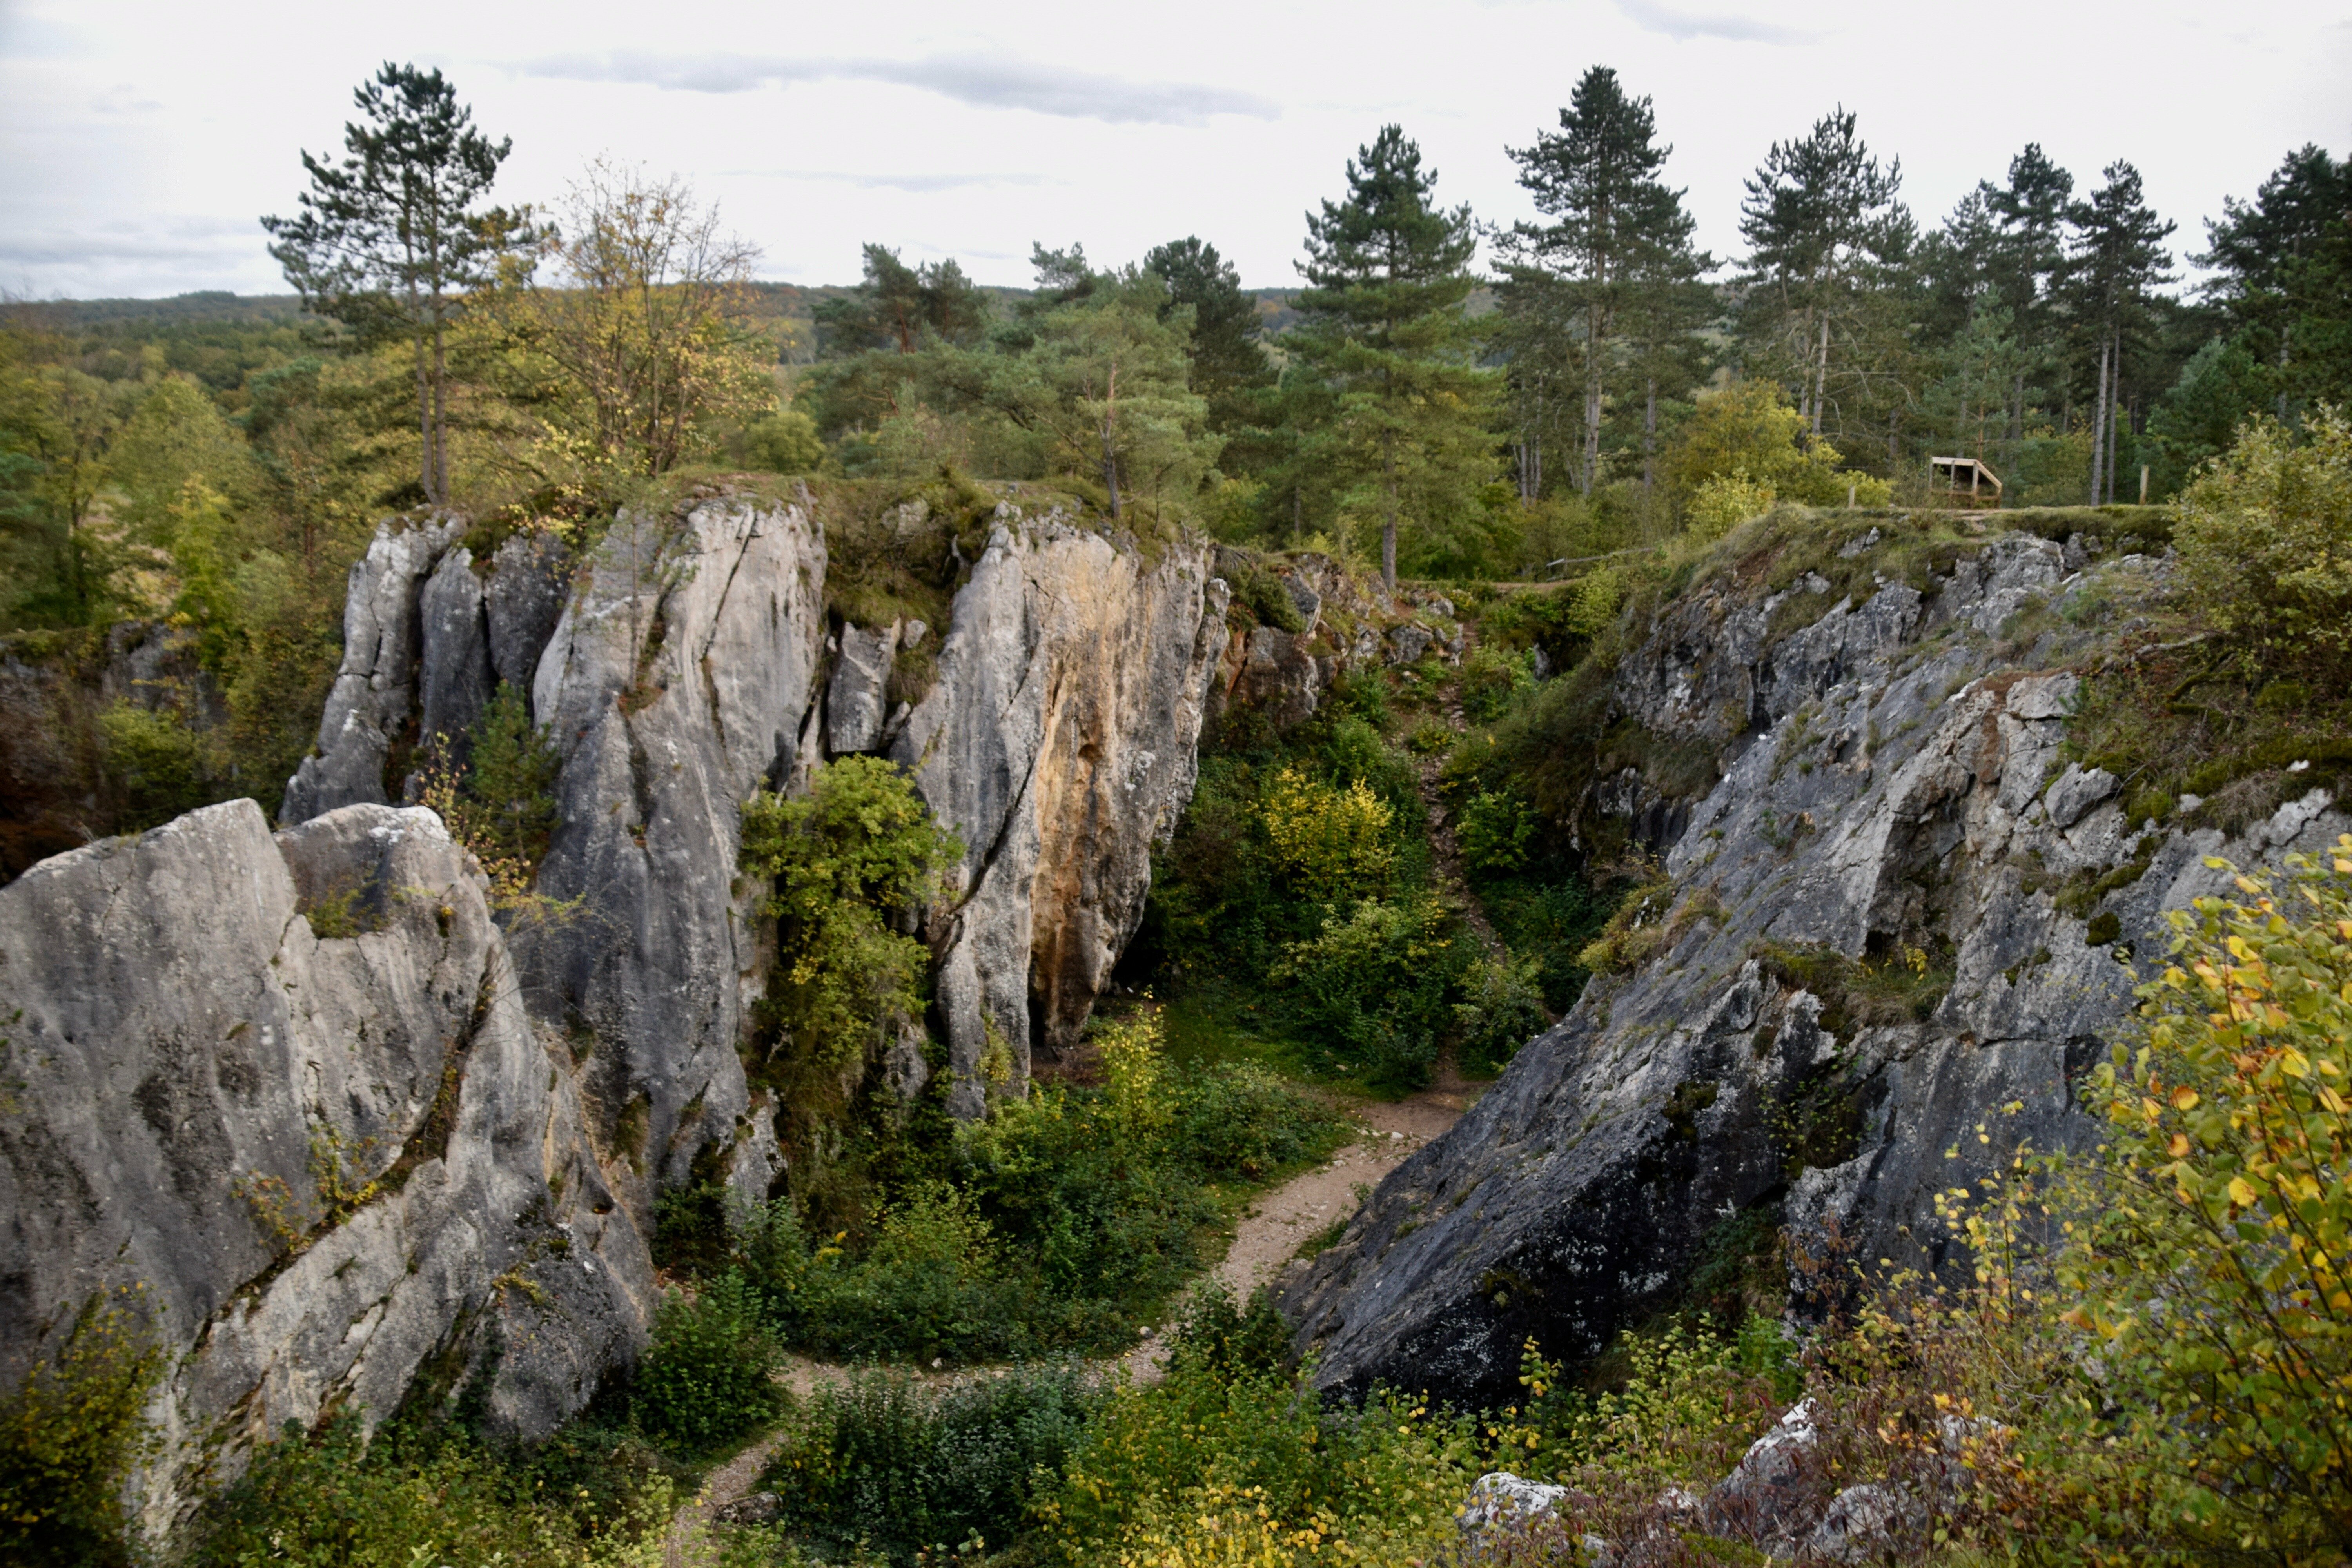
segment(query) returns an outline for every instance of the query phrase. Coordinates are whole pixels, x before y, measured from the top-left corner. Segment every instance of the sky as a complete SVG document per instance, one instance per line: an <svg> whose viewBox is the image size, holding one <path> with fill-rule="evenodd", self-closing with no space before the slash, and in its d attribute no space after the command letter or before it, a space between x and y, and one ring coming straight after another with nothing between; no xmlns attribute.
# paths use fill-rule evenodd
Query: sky
<svg viewBox="0 0 2352 1568"><path fill-rule="evenodd" d="M912 262L953 256L981 282L1027 285L1030 246L1081 243L1096 264L1136 260L1155 243L1193 233L1219 247L1251 287L1295 286L1307 209L1342 192L1346 159L1391 121L1419 142L1444 199L1496 224L1531 215L1506 148L1530 144L1590 65L1613 66L1631 92L1651 96L1704 247L1737 258L1741 186L1769 149L1843 104L1875 153L1901 162L1904 199L1927 226L2033 141L2089 189L2112 160L2137 165L2152 205L2179 225L2175 255L2197 251L2225 195L2247 196L2295 145L2352 151L2352 0L1818 0L1804 5L1753 0L1195 0L1108 6L1042 0L1002 9L918 0L873 6L780 0L368 5L0 0L0 293L33 299L285 291L257 218L296 210L302 151L338 152L353 86L386 59L441 68L488 133L513 139L496 198L548 204L597 156L688 179L761 254L760 277L804 283L855 282L863 241L886 243Z"/></svg>

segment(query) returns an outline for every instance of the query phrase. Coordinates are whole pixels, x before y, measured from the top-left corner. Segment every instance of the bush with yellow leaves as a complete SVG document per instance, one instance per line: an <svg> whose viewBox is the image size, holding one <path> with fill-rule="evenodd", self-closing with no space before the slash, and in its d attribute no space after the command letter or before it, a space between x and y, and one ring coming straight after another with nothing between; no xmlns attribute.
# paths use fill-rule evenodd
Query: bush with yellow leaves
<svg viewBox="0 0 2352 1568"><path fill-rule="evenodd" d="M2144 987L2140 1041L2097 1069L2092 1101L2105 1113L2112 1140L2099 1203L2080 1212L2058 1275L2073 1302L2066 1320L2095 1334L2105 1380L2127 1397L2137 1440L2168 1454L2185 1479L2183 1510L2215 1534L2291 1561L2314 1552L2352 1552L2352 835L2324 858L2290 857L2285 888L2250 874L2236 877L2237 899L2204 899L2173 917L2180 941L2164 973Z"/></svg>
<svg viewBox="0 0 2352 1568"><path fill-rule="evenodd" d="M1316 902L1337 903L1364 894L1385 880L1394 861L1388 837L1392 821L1391 808L1360 778L1343 789L1317 781L1295 766L1279 770L1263 799L1262 824L1276 864L1296 890Z"/></svg>

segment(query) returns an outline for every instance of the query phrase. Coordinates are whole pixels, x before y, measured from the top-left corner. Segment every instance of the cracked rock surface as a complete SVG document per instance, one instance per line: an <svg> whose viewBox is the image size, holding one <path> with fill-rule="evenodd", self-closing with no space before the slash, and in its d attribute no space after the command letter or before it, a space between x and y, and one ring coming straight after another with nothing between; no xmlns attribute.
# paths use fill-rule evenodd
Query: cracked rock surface
<svg viewBox="0 0 2352 1568"><path fill-rule="evenodd" d="M486 1374L492 1425L520 1435L543 1433L585 1403L604 1368L634 1356L653 1303L647 1247L599 1165L568 1052L528 1017L478 868L429 811L353 805L272 837L257 806L242 800L202 809L137 837L108 841L44 861L0 891L0 996L9 1104L0 1121L0 1351L8 1382L94 1292L144 1286L144 1310L173 1363L152 1409L166 1437L147 1503L158 1529L191 1502L182 1478L205 1464L234 1475L250 1444L342 1405L375 1420L392 1413L428 1359Z"/></svg>
<svg viewBox="0 0 2352 1568"><path fill-rule="evenodd" d="M1718 1225L1760 1211L1812 1253L1937 1267L1958 1256L1932 1210L1935 1192L1969 1181L2023 1139L2042 1150L2084 1145L2094 1134L2074 1086L2131 1005L2135 972L2119 959L2165 951L2165 913L2228 886L2209 855L2247 864L2330 843L2347 819L2315 789L2239 833L2125 820L2114 780L2059 765L2077 678L1995 640L2021 606L2074 584L2062 547L2027 534L1997 535L1923 592L1899 580L1832 605L1818 577L1770 596L1706 586L1668 605L1617 672L1612 707L1664 739L1717 747L1721 778L1701 798L1665 799L1633 773L1600 782L1593 799L1661 849L1676 894L1661 948L1631 974L1597 976L1567 1018L1527 1045L1462 1122L1386 1179L1339 1243L1287 1283L1284 1299L1327 1386L1359 1392L1381 1382L1485 1405L1512 1399L1520 1345L1532 1336L1554 1357L1585 1358L1674 1295ZM1890 1018L1798 981L1843 965L1907 963L1910 952L1948 970L1950 983L1917 1014ZM1809 625L1774 638L1767 630L1795 595L1821 602ZM2104 570L2145 573L2156 565L2129 556Z"/></svg>

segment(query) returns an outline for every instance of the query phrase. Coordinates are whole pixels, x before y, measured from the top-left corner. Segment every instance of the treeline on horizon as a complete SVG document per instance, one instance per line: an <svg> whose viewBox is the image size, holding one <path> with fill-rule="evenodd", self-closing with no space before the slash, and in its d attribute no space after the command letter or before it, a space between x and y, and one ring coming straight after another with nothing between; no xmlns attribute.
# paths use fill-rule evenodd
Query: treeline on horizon
<svg viewBox="0 0 2352 1568"><path fill-rule="evenodd" d="M955 473L1048 485L1129 528L1198 525L1230 542L1326 549L1413 576L1507 577L1733 521L1781 500L1828 505L1925 500L1930 455L1977 456L2005 478L2011 505L2164 499L2255 416L2289 425L2352 385L2352 165L2313 145L2291 152L2250 199L2230 201L2192 257L2122 161L2081 180L2031 144L1930 228L1903 205L1900 160L1882 158L1843 109L1768 148L1744 192L1739 258L1701 252L1651 103L1597 66L1514 162L1538 216L1504 226L1448 205L1405 131L1383 127L1308 216L1298 291L1247 290L1211 240L1185 236L1122 266L1039 245L1030 291L981 288L951 258L915 265L873 242L856 286L814 289L754 282L758 255L680 180L599 162L548 208L487 205L509 143L488 140L440 74L389 65L358 89L341 162L303 154L309 183L293 217L264 220L297 298L16 306L0 341L0 629L59 628L146 617L203 626L219 660L245 643L329 640L344 569L385 511L448 504L516 526L573 526L678 469L763 470L898 482ZM2184 258L2209 274L2191 297L2168 292Z"/></svg>

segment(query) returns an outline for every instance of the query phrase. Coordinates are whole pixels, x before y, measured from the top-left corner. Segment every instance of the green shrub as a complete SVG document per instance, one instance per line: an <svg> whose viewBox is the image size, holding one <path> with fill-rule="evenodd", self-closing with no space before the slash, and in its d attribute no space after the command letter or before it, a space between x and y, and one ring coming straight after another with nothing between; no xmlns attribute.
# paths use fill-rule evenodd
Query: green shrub
<svg viewBox="0 0 2352 1568"><path fill-rule="evenodd" d="M889 928L887 912L924 903L933 895L940 871L962 854L953 836L934 822L908 778L882 758L849 755L818 769L804 797L758 794L743 806L743 865L752 874L775 879L764 910L778 921L778 952L764 1006L785 1055L817 1073L836 1075L879 1046L887 1023L921 1016L920 985L929 954L919 942Z"/></svg>
<svg viewBox="0 0 2352 1568"><path fill-rule="evenodd" d="M1358 1407L1325 1404L1311 1384L1258 1363L1243 1327L1239 1342L1231 1328L1221 1338L1242 1355L1180 1355L1159 1384L1115 1389L1064 1468L1061 1485L1036 1510L1048 1534L1069 1562L1091 1563L1279 1563L1339 1561L1402 1568L1410 1562L1430 1562L1456 1541L1455 1512L1488 1458L1472 1420L1382 1392Z"/></svg>
<svg viewBox="0 0 2352 1568"><path fill-rule="evenodd" d="M1402 1090L1419 1086L1435 1059L1447 995L1466 966L1470 954L1452 916L1426 894L1396 900L1362 899L1345 915L1328 915L1319 934L1290 944L1268 977L1286 991L1296 1026L1331 1050L1351 1056L1369 1082L1382 1089Z"/></svg>
<svg viewBox="0 0 2352 1568"><path fill-rule="evenodd" d="M1485 721L1499 714L1516 694L1534 684L1532 657L1528 653L1511 651L1483 642L1463 660L1458 681L1465 713L1474 721Z"/></svg>
<svg viewBox="0 0 2352 1568"><path fill-rule="evenodd" d="M2213 461L2181 494L2174 531L2181 578L2192 612L2261 668L2316 658L2324 668L2340 668L2352 652L2352 419L2325 405L2311 416L2304 440L2269 417L2259 415L2242 428L2232 450Z"/></svg>
<svg viewBox="0 0 2352 1568"><path fill-rule="evenodd" d="M546 728L530 724L526 690L518 683L501 683L464 740L462 762L450 736L432 736L425 766L422 799L443 817L451 833L483 862L499 894L510 900L527 893L559 816L553 793L562 769L562 755Z"/></svg>
<svg viewBox="0 0 2352 1568"><path fill-rule="evenodd" d="M1294 767L1284 767L1274 776L1261 805L1261 825L1276 866L1302 897L1322 904L1341 900L1386 881L1394 856L1387 841L1392 820L1392 809L1359 779L1341 790L1321 783Z"/></svg>
<svg viewBox="0 0 2352 1568"><path fill-rule="evenodd" d="M751 468L786 476L814 473L821 466L825 452L814 424L807 415L791 408L782 408L760 416L745 426L741 437L742 460Z"/></svg>
<svg viewBox="0 0 2352 1568"><path fill-rule="evenodd" d="M772 1417L782 1405L782 1391L770 1375L775 1354L759 1311L759 1300L741 1275L731 1272L706 1284L693 1296L672 1290L657 1309L653 1343L638 1367L631 1391L637 1421L651 1434L687 1452L703 1452L725 1444Z"/></svg>
<svg viewBox="0 0 2352 1568"><path fill-rule="evenodd" d="M1181 1375L1198 1372L1219 1380L1278 1372L1289 1361L1291 1331L1266 1289L1261 1289L1242 1306L1222 1280L1211 1279L1195 1290L1171 1337L1170 1371Z"/></svg>
<svg viewBox="0 0 2352 1568"><path fill-rule="evenodd" d="M960 1552L1003 1549L1025 1528L1039 1491L1051 1489L1103 1394L1090 1374L1076 1365L1016 1366L929 1386L906 1373L870 1369L814 1394L763 1483L779 1495L789 1527L836 1550L863 1546L896 1563L942 1562Z"/></svg>
<svg viewBox="0 0 2352 1568"><path fill-rule="evenodd" d="M151 710L128 700L119 700L100 712L98 726L106 776L121 798L124 830L135 831L161 824L217 798L223 762L205 734L182 711Z"/></svg>
<svg viewBox="0 0 2352 1568"><path fill-rule="evenodd" d="M1328 1152L1339 1137L1339 1118L1326 1107L1252 1064L1178 1066L1162 1055L1156 1010L1097 1029L1108 1087L1038 1086L1027 1100L998 1103L985 1121L955 1131L929 1176L908 1182L880 1204L864 1234L812 1237L786 1199L737 1215L733 1258L775 1331L789 1343L826 1355L964 1362L1121 1346L1130 1342L1139 1319L1199 1265L1202 1228L1223 1213L1217 1185L1252 1182Z"/></svg>
<svg viewBox="0 0 2352 1568"><path fill-rule="evenodd" d="M1457 837L1465 867L1475 873L1504 873L1517 869L1527 859L1538 831L1538 823L1523 798L1512 791L1492 792L1481 790L1462 807Z"/></svg>
<svg viewBox="0 0 2352 1568"><path fill-rule="evenodd" d="M551 1568L623 1568L657 1548L674 1503L672 1481L641 1444L617 1435L575 1426L530 1449L494 1449L458 1432L385 1427L370 1442L357 1414L343 1414L308 1435L290 1422L278 1442L262 1446L243 1478L209 1501L196 1521L186 1559L191 1568L240 1568L265 1563L300 1568L415 1568L415 1564L545 1564Z"/></svg>
<svg viewBox="0 0 2352 1568"><path fill-rule="evenodd" d="M163 1369L163 1358L127 1295L92 1297L78 1314L62 1345L52 1354L37 1351L24 1382L0 1399L0 1558L7 1561L110 1563L131 1561L122 1495L131 1469L146 1455L152 1441L142 1414L146 1399Z"/></svg>
<svg viewBox="0 0 2352 1568"><path fill-rule="evenodd" d="M1539 964L1534 958L1490 959L1471 974L1465 1000L1455 1005L1453 1016L1459 1038L1458 1056L1464 1072L1482 1076L1500 1071L1522 1045L1549 1026L1538 980Z"/></svg>
<svg viewBox="0 0 2352 1568"><path fill-rule="evenodd" d="M1482 876L1474 884L1492 924L1516 955L1532 961L1543 1004L1554 1014L1564 1014L1576 1003L1591 973L1579 963L1579 955L1599 932L1612 911L1610 901L1580 875L1531 866L1520 874L1503 878Z"/></svg>

